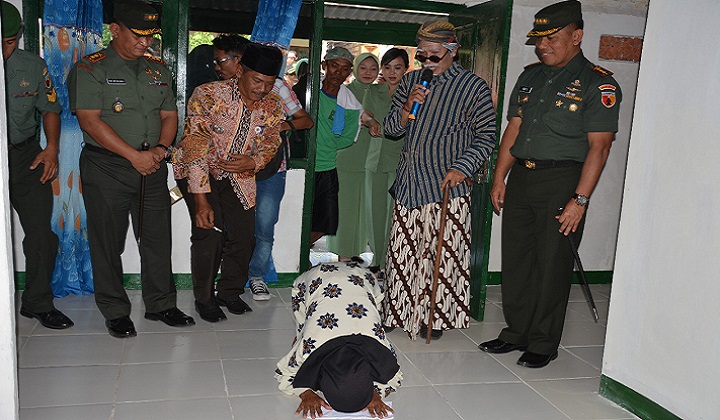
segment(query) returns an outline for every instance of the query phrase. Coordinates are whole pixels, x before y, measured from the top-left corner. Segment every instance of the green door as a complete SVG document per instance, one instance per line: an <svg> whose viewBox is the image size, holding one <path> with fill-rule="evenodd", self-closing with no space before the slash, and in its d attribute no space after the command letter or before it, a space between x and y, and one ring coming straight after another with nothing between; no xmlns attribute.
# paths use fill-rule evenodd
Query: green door
<svg viewBox="0 0 720 420"><path fill-rule="evenodd" d="M500 131L503 112L502 107L510 29L510 20L512 13L512 0L492 0L492 1L451 14L449 20L457 26L458 41L461 45L459 52L460 65L482 77L490 87L498 118L497 127L497 140L499 144ZM483 321L488 277L488 262L492 216L493 209L490 203L489 195L497 149L496 145L496 150L488 161L474 178L474 186L472 196L472 209L471 292L470 310L471 316L479 321Z"/></svg>

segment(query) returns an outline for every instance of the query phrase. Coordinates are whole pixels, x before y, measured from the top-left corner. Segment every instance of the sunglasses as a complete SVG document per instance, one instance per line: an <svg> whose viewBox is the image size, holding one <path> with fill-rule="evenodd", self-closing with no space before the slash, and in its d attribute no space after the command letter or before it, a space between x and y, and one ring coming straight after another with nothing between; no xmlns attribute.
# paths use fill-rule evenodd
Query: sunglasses
<svg viewBox="0 0 720 420"><path fill-rule="evenodd" d="M416 60L422 63L426 62L428 60L434 63L438 63L445 58L445 57L449 52L449 50L446 50L446 52L442 57L434 56L436 55L428 56L423 55L420 53L416 53L415 57L415 61Z"/></svg>
<svg viewBox="0 0 720 420"><path fill-rule="evenodd" d="M222 58L218 60L213 60L213 62L214 64L219 66L226 62L227 61L233 58L232 56L228 56L223 58Z"/></svg>

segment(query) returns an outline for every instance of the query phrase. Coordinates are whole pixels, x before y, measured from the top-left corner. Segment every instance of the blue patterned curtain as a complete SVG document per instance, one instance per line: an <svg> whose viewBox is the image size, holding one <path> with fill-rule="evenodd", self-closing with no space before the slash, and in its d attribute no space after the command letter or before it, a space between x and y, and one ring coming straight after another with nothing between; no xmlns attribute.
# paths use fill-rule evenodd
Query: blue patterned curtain
<svg viewBox="0 0 720 420"><path fill-rule="evenodd" d="M302 2L302 0L259 0L258 11L251 38L252 41L274 45L283 49L288 49L296 26Z"/></svg>
<svg viewBox="0 0 720 420"><path fill-rule="evenodd" d="M43 22L43 52L52 81L56 88L59 100L62 106L59 169L58 177L54 180L53 189L55 196L52 224L53 231L58 235L60 244L51 286L55 297L61 297L70 294L82 294L93 293L92 271L87 236L86 214L82 199L81 185L79 175L79 158L82 147L82 134L77 119L69 110L69 102L67 86L67 77L74 63L83 56L101 49L102 27L102 0L45 0Z"/></svg>

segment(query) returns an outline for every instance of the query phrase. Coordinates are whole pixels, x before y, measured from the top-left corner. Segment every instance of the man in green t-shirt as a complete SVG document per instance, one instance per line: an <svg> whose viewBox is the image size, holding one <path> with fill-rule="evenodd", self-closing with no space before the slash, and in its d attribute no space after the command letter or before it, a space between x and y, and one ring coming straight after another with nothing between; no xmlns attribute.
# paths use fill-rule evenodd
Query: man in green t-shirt
<svg viewBox="0 0 720 420"><path fill-rule="evenodd" d="M344 47L334 47L328 51L322 64L325 74L320 92L316 149L315 176L315 187L311 241L311 245L326 234L335 235L338 224L338 196L339 186L336 168L337 150L350 146L355 142L359 134L362 106L343 83L352 72L354 56Z"/></svg>
<svg viewBox="0 0 720 420"><path fill-rule="evenodd" d="M142 194L144 199L140 247L142 287L147 319L161 321L171 326L193 326L195 321L176 307L176 293L171 264L171 242L170 199L167 187L168 168L164 161L170 145L174 142L178 123L171 73L161 60L144 56L153 41L153 35L161 33L157 10L142 1L129 0L115 3L113 23L109 24L113 39L108 48L85 57L77 62L68 78L70 106L77 115L85 143L80 159L84 203L87 211L89 245L93 269L96 303L106 320L106 326L110 335L120 338L135 336L136 331L130 316L131 304L123 287L123 272L121 259L128 227L128 214L132 217L137 236Z"/></svg>
<svg viewBox="0 0 720 420"><path fill-rule="evenodd" d="M54 307L52 291L50 285L57 255L58 239L51 229L51 220L53 205L52 181L58 171L58 149L60 130L60 115L61 109L44 60L33 54L17 48L22 28L20 13L12 4L2 0L2 53L5 64L5 83L8 125L10 188L11 204L17 212L24 232L23 249L26 258L25 289L22 298L20 314L30 318L36 318L43 326L53 329L65 329L74 325L70 319ZM41 112L43 128L48 142L44 150L40 147L37 135L38 124L36 118L36 112Z"/></svg>
<svg viewBox="0 0 720 420"><path fill-rule="evenodd" d="M491 353L505 353L516 350L525 351L517 363L525 367L542 368L557 357L569 295L574 263L572 253L566 236L573 233L579 242L582 233L587 205L605 164L618 127L619 104L622 98L620 87L608 71L589 62L582 53L583 24L580 1L570 0L551 5L539 11L535 16L534 28L527 34L541 61L526 67L512 92L508 112L509 123L502 138L490 197L496 210L503 210L502 243L502 272L503 312L507 326L496 339L480 344L480 350Z"/></svg>

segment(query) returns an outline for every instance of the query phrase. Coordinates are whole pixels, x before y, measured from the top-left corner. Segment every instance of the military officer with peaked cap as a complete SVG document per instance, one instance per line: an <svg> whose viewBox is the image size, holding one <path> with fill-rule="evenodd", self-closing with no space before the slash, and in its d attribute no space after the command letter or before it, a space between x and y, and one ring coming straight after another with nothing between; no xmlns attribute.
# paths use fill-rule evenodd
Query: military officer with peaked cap
<svg viewBox="0 0 720 420"><path fill-rule="evenodd" d="M64 329L72 326L73 322L54 307L52 291L50 286L58 247L58 239L51 229L51 219L53 207L53 195L51 183L57 172L61 109L44 60L33 54L17 48L22 26L20 12L11 4L2 0L2 53L5 64L5 87L7 104L11 203L17 212L24 232L23 249L26 260L25 290L22 296L20 315L38 319L43 326L54 329ZM44 150L40 147L37 134L36 112L42 113L42 124L48 141Z"/></svg>
<svg viewBox="0 0 720 420"><path fill-rule="evenodd" d="M170 200L167 188L167 166L164 160L177 132L177 111L170 72L160 60L144 56L155 35L161 32L157 11L146 3L135 0L117 0L114 9L114 18L109 28L114 38L108 48L85 57L76 64L68 80L71 109L77 114L86 144L80 159L84 199L88 217L88 233L97 305L106 320L106 325L111 336L122 338L137 335L130 316L131 305L123 286L123 272L121 259L128 227L128 213L132 216L135 235L138 231L141 178L145 177L142 236L140 243L142 294L145 305L145 318L162 321L171 326L194 325L194 320L176 308L176 293L171 264ZM141 150L145 141L150 150Z"/></svg>
<svg viewBox="0 0 720 420"><path fill-rule="evenodd" d="M617 129L621 91L611 72L589 62L582 53L583 24L580 1L570 0L548 6L536 14L533 28L527 35L541 61L527 66L519 78L511 95L508 110L509 123L502 138L490 197L496 210L503 211L502 236L502 279L503 311L507 325L496 339L480 344L480 350L492 353L504 353L516 350L525 351L517 363L525 367L538 368L545 366L557 357L563 327L573 271L573 257L566 235L573 233L579 241L583 228L586 209L606 161Z"/></svg>

